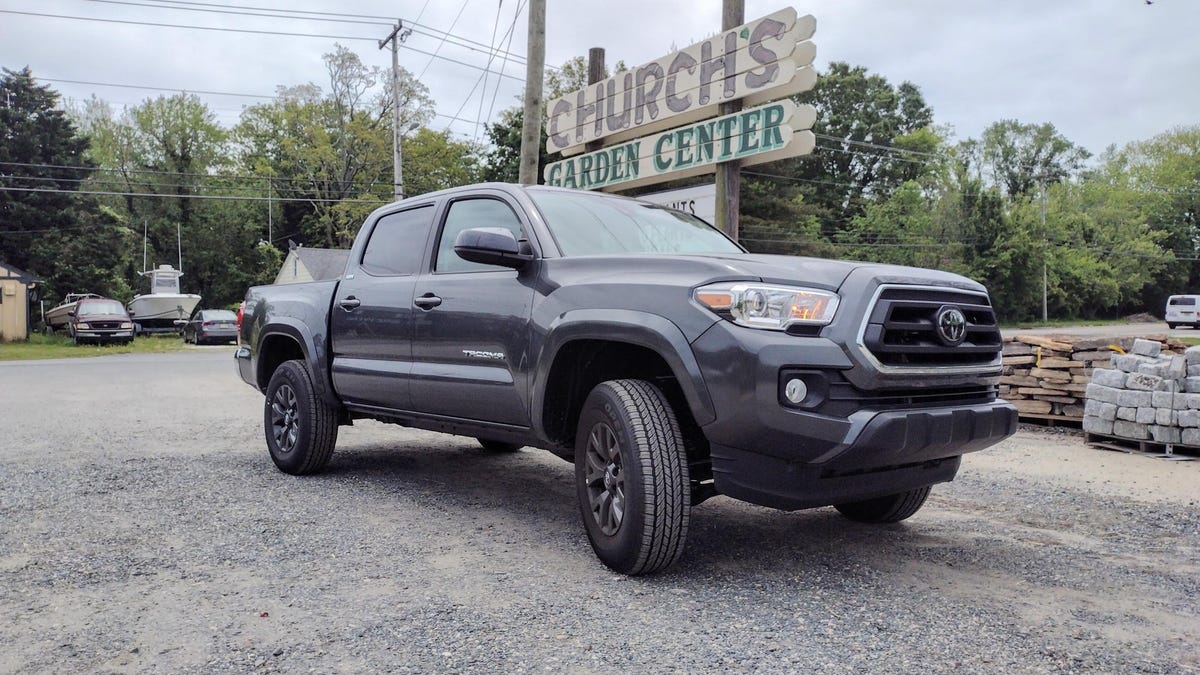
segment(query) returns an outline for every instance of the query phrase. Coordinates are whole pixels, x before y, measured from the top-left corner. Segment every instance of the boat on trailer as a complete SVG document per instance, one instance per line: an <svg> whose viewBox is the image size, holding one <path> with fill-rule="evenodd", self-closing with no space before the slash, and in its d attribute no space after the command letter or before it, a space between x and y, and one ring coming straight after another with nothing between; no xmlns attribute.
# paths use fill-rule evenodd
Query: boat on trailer
<svg viewBox="0 0 1200 675"><path fill-rule="evenodd" d="M181 293L179 279L184 273L168 264L160 264L156 269L143 271L141 275L150 279L150 293L137 295L128 303L127 308L134 322L136 331L140 333L169 332L179 332L202 299L199 295Z"/></svg>
<svg viewBox="0 0 1200 675"><path fill-rule="evenodd" d="M60 304L45 312L43 319L45 326L52 332L66 328L71 319L71 314L75 309L79 300L87 298L100 298L101 296L91 293L69 293Z"/></svg>

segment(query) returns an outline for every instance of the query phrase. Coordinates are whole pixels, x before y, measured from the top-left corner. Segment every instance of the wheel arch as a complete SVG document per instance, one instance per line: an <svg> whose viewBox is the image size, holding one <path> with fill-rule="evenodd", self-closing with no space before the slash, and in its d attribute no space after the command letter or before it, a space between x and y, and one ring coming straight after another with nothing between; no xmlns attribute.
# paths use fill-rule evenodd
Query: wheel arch
<svg viewBox="0 0 1200 675"><path fill-rule="evenodd" d="M327 361L322 350L317 347L317 342L305 325L300 322L284 318L263 326L259 333L255 377L260 391L265 391L273 373L284 362L295 359L302 360L310 370L314 388L319 396L328 404L336 406L340 404L329 385L327 374L325 368Z"/></svg>
<svg viewBox="0 0 1200 675"><path fill-rule="evenodd" d="M610 379L655 379L670 378L679 390L666 392L674 405L682 405L697 428L715 419L715 412L698 364L682 331L673 323L662 317L642 312L619 310L581 310L563 315L552 325L538 360L531 412L534 429L555 447L569 447L573 441L573 431L583 400L595 384Z"/></svg>

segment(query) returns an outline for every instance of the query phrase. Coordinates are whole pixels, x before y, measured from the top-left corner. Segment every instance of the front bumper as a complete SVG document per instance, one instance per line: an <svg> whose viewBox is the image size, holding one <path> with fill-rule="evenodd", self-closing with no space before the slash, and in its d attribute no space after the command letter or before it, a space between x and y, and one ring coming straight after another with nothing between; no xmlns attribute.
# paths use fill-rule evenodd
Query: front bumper
<svg viewBox="0 0 1200 675"><path fill-rule="evenodd" d="M711 450L714 484L719 492L745 501L787 510L814 507L884 496L950 480L956 475L961 454L981 450L1015 433L1018 411L1003 400L987 404L910 410L860 411L854 414L844 439L811 461L796 459L807 454L802 429L796 429L793 457L712 443Z"/></svg>
<svg viewBox="0 0 1200 675"><path fill-rule="evenodd" d="M130 341L134 339L134 330L76 330L74 333L75 338L80 341L93 341L97 342L116 341Z"/></svg>
<svg viewBox="0 0 1200 675"><path fill-rule="evenodd" d="M715 325L692 344L717 414L716 419L702 427L710 445L714 486L718 492L749 502L789 510L864 500L952 480L962 454L981 450L1010 436L1016 431L1017 413L1012 405L994 397L996 376L958 373L922 374L881 380L835 340L745 329L724 322ZM795 374L812 374L814 384L826 384L824 403L810 407L792 406L781 400L782 382ZM877 384L878 388L859 388L859 381Z"/></svg>

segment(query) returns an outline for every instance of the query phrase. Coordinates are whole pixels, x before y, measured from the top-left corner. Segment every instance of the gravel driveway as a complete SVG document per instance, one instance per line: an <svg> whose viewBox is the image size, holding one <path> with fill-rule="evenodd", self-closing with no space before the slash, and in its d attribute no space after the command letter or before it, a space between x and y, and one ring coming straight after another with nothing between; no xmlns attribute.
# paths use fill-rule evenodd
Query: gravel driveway
<svg viewBox="0 0 1200 675"><path fill-rule="evenodd" d="M734 671L767 672L1199 672L1200 664L1200 462L1176 463L1087 449L1075 436L1028 431L965 464L960 480L936 489L924 510L906 523L879 527L849 523L830 508L785 514L717 497L694 510L688 550L679 565L655 577L617 577L594 559L578 520L568 464L541 451L488 456L471 440L364 422L344 429L329 472L302 480L274 470L261 439L261 396L237 380L228 347L167 354L129 355L48 362L0 363L0 664L2 672L252 671L291 672Z"/></svg>

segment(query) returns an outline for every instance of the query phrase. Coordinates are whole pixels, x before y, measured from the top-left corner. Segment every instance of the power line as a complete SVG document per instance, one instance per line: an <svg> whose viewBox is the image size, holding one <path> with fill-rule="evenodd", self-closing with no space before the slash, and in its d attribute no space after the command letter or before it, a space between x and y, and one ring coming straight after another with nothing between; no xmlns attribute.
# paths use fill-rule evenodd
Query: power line
<svg viewBox="0 0 1200 675"><path fill-rule="evenodd" d="M85 0L83 1L106 4L153 8L169 11L186 11L230 15L299 20L368 25L389 25L381 21L365 20L350 18L330 18L297 16L289 14L271 13L263 13L248 11L232 11L239 8L213 8L180 6L176 7L165 7L161 5L127 0Z"/></svg>
<svg viewBox="0 0 1200 675"><path fill-rule="evenodd" d="M200 94L212 96L225 96L250 98L262 100L282 100L288 98L285 96L216 91L195 89L162 87L147 85L136 85L117 83L109 83L56 78L36 77L38 81L106 87L121 88L189 94ZM434 111L434 116L470 123L475 123L475 121Z"/></svg>
<svg viewBox="0 0 1200 675"><path fill-rule="evenodd" d="M0 13L52 18L110 23L172 28L265 35L299 37L377 42L377 38L358 36L351 36L292 32L176 24L90 17L51 14L0 9ZM430 56L431 64L434 58L477 70L484 70L481 66L433 53L407 45L400 45L403 49ZM498 76L524 83L524 78L500 72Z"/></svg>
<svg viewBox="0 0 1200 675"><path fill-rule="evenodd" d="M94 190L69 190L45 188L31 188L0 186L0 192L23 192L128 197L184 199L205 199L223 201L262 201L285 202L322 203L350 203L383 204L390 203L394 200L350 198L289 198L269 196L265 197L257 197L222 195L201 195L193 194L185 195L150 193L141 193Z"/></svg>
<svg viewBox="0 0 1200 675"><path fill-rule="evenodd" d="M431 56L430 60L421 72L417 79L421 80L432 64L434 59L437 58L442 46L445 44L446 36L450 35L448 30ZM449 29L452 31L465 10L470 0L465 0Z"/></svg>

